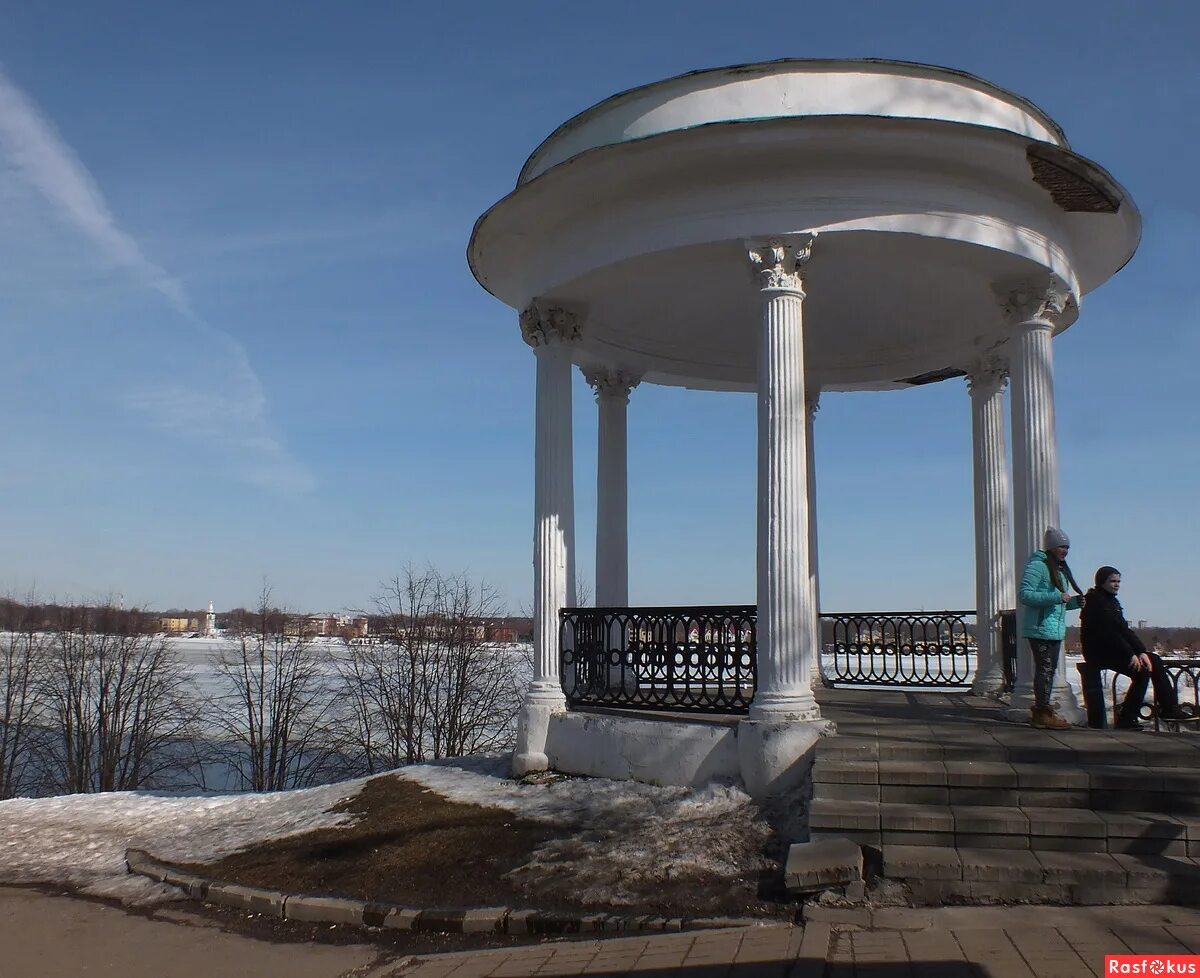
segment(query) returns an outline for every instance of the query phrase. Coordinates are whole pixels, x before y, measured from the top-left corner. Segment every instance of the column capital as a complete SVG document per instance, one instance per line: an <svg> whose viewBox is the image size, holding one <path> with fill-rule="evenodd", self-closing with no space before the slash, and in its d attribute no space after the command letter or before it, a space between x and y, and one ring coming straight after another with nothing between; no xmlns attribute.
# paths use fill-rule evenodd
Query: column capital
<svg viewBox="0 0 1200 978"><path fill-rule="evenodd" d="M608 397L619 398L627 402L631 391L639 385L642 379L640 374L628 370L592 366L580 368L586 381L594 390L597 400Z"/></svg>
<svg viewBox="0 0 1200 978"><path fill-rule="evenodd" d="M1056 280L1052 280L1048 283L1021 283L997 286L996 291L1006 318L1015 327L1058 329L1070 317L1076 300L1068 287Z"/></svg>
<svg viewBox="0 0 1200 978"><path fill-rule="evenodd" d="M1009 359L992 349L984 354L967 369L966 382L969 394L973 397L981 397L986 398L1004 389L1009 382Z"/></svg>
<svg viewBox="0 0 1200 978"><path fill-rule="evenodd" d="M801 267L810 258L816 233L746 242L747 256L763 291L784 291L797 293L803 298L804 292Z"/></svg>
<svg viewBox="0 0 1200 978"><path fill-rule="evenodd" d="M580 337L582 317L581 311L559 304L534 300L527 308L520 313L520 326L523 338L528 345L535 349L560 342L572 342Z"/></svg>

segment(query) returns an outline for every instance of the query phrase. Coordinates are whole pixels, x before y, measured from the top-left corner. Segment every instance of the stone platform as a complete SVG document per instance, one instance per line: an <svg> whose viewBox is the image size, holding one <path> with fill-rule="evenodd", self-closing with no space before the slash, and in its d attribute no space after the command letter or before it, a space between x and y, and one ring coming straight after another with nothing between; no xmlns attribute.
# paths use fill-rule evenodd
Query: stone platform
<svg viewBox="0 0 1200 978"><path fill-rule="evenodd" d="M823 690L820 697L823 715L836 721L838 733L819 742L814 769L810 827L814 839L842 836L862 845L877 874L908 886L915 904L1022 902L1087 904L1154 903L1200 905L1200 734L1086 730L1045 731L1005 721L996 702L963 694L888 690Z"/></svg>

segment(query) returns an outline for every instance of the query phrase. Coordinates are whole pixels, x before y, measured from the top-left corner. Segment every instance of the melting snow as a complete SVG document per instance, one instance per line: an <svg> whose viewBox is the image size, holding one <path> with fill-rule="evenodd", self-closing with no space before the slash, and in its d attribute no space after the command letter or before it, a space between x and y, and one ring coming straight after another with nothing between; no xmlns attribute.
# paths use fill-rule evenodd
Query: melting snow
<svg viewBox="0 0 1200 978"><path fill-rule="evenodd" d="M133 904L178 898L178 890L127 875L124 860L125 848L142 848L167 861L207 862L255 843L340 823L351 816L329 813L328 809L359 792L366 779L290 792L254 794L190 795L143 792L120 792L0 801L0 882L66 884L94 895L112 896Z"/></svg>
<svg viewBox="0 0 1200 978"><path fill-rule="evenodd" d="M394 772L456 802L501 808L521 816L571 829L541 847L512 875L519 885L563 894L581 902L631 903L665 881L721 879L728 883L761 867L767 830L748 796L736 788L714 785L698 790L595 779L552 778L541 784L522 784L508 779L508 755L465 758L404 768ZM0 883L58 883L138 905L180 898L179 891L125 873L125 848L141 848L166 861L206 863L245 847L284 836L339 824L352 816L328 812L337 803L358 793L367 779L290 792L192 795L140 792L79 795L0 801Z"/></svg>

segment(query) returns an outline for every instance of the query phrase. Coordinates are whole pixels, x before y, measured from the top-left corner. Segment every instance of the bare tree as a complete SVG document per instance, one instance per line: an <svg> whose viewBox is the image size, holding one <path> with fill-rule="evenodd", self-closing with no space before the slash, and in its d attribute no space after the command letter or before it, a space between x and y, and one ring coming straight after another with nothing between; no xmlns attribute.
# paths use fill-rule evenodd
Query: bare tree
<svg viewBox="0 0 1200 978"><path fill-rule="evenodd" d="M339 664L341 679L339 726L343 753L368 773L430 759L501 749L511 744L523 663L520 657L485 644L487 622L500 612L494 592L485 585L473 585L465 576L446 577L431 566L419 571L411 566L383 586L375 599L374 634L372 642L350 644Z"/></svg>
<svg viewBox="0 0 1200 978"><path fill-rule="evenodd" d="M226 760L248 789L256 791L286 790L318 783L330 765L329 719L335 693L329 680L329 656L305 634L299 619L271 606L271 589L265 584L259 596L258 608L236 628L214 663L228 690L217 698L215 720L224 738Z"/></svg>
<svg viewBox="0 0 1200 978"><path fill-rule="evenodd" d="M188 677L169 639L154 633L154 623L140 612L117 609L111 602L98 606L76 605L60 609L47 643L44 677L40 689L50 721L49 776L55 789L67 792L115 791L177 783L188 763L179 746L194 739L194 709L187 694Z"/></svg>
<svg viewBox="0 0 1200 978"><path fill-rule="evenodd" d="M25 603L6 599L0 635L0 799L13 797L20 792L33 789L38 778L35 763L40 742L44 743L44 729L40 725L45 716L38 694L38 682L44 670L47 642L38 627L40 621L31 596Z"/></svg>
<svg viewBox="0 0 1200 978"><path fill-rule="evenodd" d="M511 747L522 687L518 658L485 642L487 621L502 613L496 590L483 583L473 584L465 575L440 579L442 634L434 681L426 684L426 695L429 700L430 738L434 758L485 752Z"/></svg>
<svg viewBox="0 0 1200 978"><path fill-rule="evenodd" d="M436 650L437 615L441 599L439 575L430 568L420 573L410 566L383 586L375 599L375 640L365 644L350 645L339 667L342 685L340 727L344 752L353 755L367 774L425 760L425 730L428 724L429 701L423 692L431 677Z"/></svg>

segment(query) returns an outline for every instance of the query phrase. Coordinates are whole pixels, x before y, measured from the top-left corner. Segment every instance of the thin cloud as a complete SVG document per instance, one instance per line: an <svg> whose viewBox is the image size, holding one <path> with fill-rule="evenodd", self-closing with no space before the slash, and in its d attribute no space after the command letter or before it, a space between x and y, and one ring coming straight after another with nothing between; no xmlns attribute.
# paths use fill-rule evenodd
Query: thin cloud
<svg viewBox="0 0 1200 978"><path fill-rule="evenodd" d="M0 65L0 158L8 171L34 190L66 225L92 244L106 260L161 295L203 338L209 357L222 357L222 379L234 388L219 395L195 388L182 386L141 387L124 397L125 405L143 415L156 427L215 442L232 455L242 477L253 484L290 492L311 490L313 477L288 454L272 433L266 419L266 397L242 345L198 316L182 283L146 256L135 239L119 226L95 180L49 118L9 79Z"/></svg>

